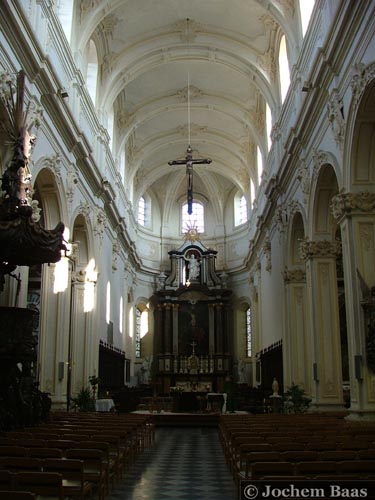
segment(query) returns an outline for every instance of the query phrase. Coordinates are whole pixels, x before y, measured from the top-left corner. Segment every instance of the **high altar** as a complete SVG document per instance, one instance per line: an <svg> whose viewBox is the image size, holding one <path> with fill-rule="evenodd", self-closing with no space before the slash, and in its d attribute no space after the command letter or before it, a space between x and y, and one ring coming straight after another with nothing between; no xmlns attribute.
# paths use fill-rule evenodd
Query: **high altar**
<svg viewBox="0 0 375 500"><path fill-rule="evenodd" d="M205 247L198 239L197 233L194 238L187 232L187 238L182 246L176 250L170 251L171 270L168 276L161 272L159 283L159 289L156 294L155 323L155 338L154 351L157 362L156 384L159 393L169 393L171 387L179 387L184 391L210 392L214 391L223 392L225 376L232 370L233 341L230 326L232 322L230 306L229 304L231 293L226 287L225 275L218 276L215 269L216 251Z"/></svg>

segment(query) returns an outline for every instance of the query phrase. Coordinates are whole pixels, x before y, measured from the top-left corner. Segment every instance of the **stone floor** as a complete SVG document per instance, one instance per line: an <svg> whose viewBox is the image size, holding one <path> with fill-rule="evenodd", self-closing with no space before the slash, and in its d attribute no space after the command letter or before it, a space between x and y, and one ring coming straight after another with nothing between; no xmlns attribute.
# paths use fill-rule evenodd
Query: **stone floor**
<svg viewBox="0 0 375 500"><path fill-rule="evenodd" d="M226 464L219 441L217 429L210 427L203 428L195 427L165 427L156 429L156 437L154 446L143 453L121 483L115 489L108 498L108 500L162 500L167 499L180 500L237 500L235 485Z"/></svg>

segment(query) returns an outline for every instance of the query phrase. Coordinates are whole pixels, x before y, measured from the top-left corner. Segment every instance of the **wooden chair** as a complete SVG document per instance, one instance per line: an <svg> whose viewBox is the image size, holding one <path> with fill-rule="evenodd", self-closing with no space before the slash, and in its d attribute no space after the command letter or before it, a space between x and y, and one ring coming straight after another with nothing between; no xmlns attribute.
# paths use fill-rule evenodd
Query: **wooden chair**
<svg viewBox="0 0 375 500"><path fill-rule="evenodd" d="M343 461L339 463L340 474L355 474L358 478L363 479L375 479L375 460L349 460L347 461Z"/></svg>
<svg viewBox="0 0 375 500"><path fill-rule="evenodd" d="M52 448L47 447L43 448L30 448L28 454L29 457L42 458L62 458L63 456L63 451L57 448Z"/></svg>
<svg viewBox="0 0 375 500"><path fill-rule="evenodd" d="M48 441L48 447L52 448L56 448L63 451L72 448L76 447L77 442L69 439L60 439L58 440L52 440Z"/></svg>
<svg viewBox="0 0 375 500"><path fill-rule="evenodd" d="M281 457L281 461L294 462L302 462L318 460L320 456L318 452L317 451L297 450L294 450L290 451L285 451L280 453Z"/></svg>
<svg viewBox="0 0 375 500"><path fill-rule="evenodd" d="M26 447L16 446L11 446L0 446L0 457L17 456L23 457L27 456L28 450Z"/></svg>
<svg viewBox="0 0 375 500"><path fill-rule="evenodd" d="M37 498L35 494L31 492L25 491L15 491L9 490L11 491L0 491L0 500L36 500Z"/></svg>
<svg viewBox="0 0 375 500"><path fill-rule="evenodd" d="M294 475L294 464L287 462L276 462L256 462L251 465L251 479L259 479L270 476L290 476Z"/></svg>
<svg viewBox="0 0 375 500"><path fill-rule="evenodd" d="M332 461L338 461L355 460L357 456L357 453L353 450L325 450L327 451L323 451L319 454L320 456L320 460L325 461L325 460Z"/></svg>
<svg viewBox="0 0 375 500"><path fill-rule="evenodd" d="M42 471L42 464L41 460L37 458L27 457L21 457L15 456L17 457L0 457L0 469L7 470L12 472L29 471Z"/></svg>
<svg viewBox="0 0 375 500"><path fill-rule="evenodd" d="M73 448L66 451L65 455L67 459L75 459L82 460L84 464L84 476L85 480L95 484L98 491L99 500L103 500L104 498L108 483L107 476L107 470L105 462L105 455L103 451L96 449L87 449Z"/></svg>
<svg viewBox="0 0 375 500"><path fill-rule="evenodd" d="M305 462L301 462L296 465L296 474L300 475L304 475L310 477L315 477L316 475L327 474L338 474L339 470L338 469L338 462L332 461L325 461L317 460L315 461Z"/></svg>
<svg viewBox="0 0 375 500"><path fill-rule="evenodd" d="M9 490L13 489L14 483L14 474L8 470L4 470L0 469L0 490Z"/></svg>
<svg viewBox="0 0 375 500"><path fill-rule="evenodd" d="M126 462L126 458L125 449L121 448L121 441L119 437L115 435L101 434L100 437L98 436L91 438L95 441L96 440L104 442L109 444L110 449L109 453L111 458L115 461L116 471L117 478L121 478L125 469L128 464Z"/></svg>
<svg viewBox="0 0 375 500"><path fill-rule="evenodd" d="M93 484L84 478L84 465L83 461L74 459L45 459L43 465L43 471L48 472L55 472L61 474L63 479L63 491L65 496L79 498L77 499L82 500L87 496L91 496L92 494Z"/></svg>
<svg viewBox="0 0 375 500"><path fill-rule="evenodd" d="M237 482L242 480L251 479L251 469L253 464L257 462L276 462L280 461L280 455L278 452L270 451L264 452L254 452L246 453L244 456L240 456L239 470L238 468L235 478Z"/></svg>
<svg viewBox="0 0 375 500"><path fill-rule="evenodd" d="M118 470L119 466L115 458L112 457L110 453L110 447L109 442L92 440L93 441L82 441L77 443L77 447L83 449L98 449L104 452L104 459L106 468L107 482L107 492L109 492L109 483L111 483L113 489L114 487L115 479L119 479Z"/></svg>
<svg viewBox="0 0 375 500"><path fill-rule="evenodd" d="M37 495L55 498L57 500L65 500L62 482L62 475L57 473L43 472L20 472L15 474L15 489L19 491L29 491Z"/></svg>

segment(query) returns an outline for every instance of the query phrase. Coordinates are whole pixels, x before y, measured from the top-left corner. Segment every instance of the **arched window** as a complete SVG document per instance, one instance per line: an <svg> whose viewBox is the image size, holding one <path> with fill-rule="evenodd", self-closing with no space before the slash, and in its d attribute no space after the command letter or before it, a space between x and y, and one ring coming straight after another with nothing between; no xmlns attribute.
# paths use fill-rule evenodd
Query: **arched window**
<svg viewBox="0 0 375 500"><path fill-rule="evenodd" d="M204 219L204 207L202 203L196 201L192 203L192 213L190 216L188 213L188 204L186 203L182 205L181 212L181 232L183 233L191 227L195 227L199 233L204 233L205 228Z"/></svg>
<svg viewBox="0 0 375 500"><path fill-rule="evenodd" d="M94 42L90 39L87 52L87 62L86 81L86 85L91 98L95 106L96 102L97 81L98 73L98 60L96 47Z"/></svg>
<svg viewBox="0 0 375 500"><path fill-rule="evenodd" d="M150 227L151 221L150 215L151 211L151 202L149 197L147 196L142 196L139 198L138 205L138 209L137 218L138 224L144 227Z"/></svg>
<svg viewBox="0 0 375 500"><path fill-rule="evenodd" d="M263 157L260 149L258 145L257 147L257 166L258 178L258 182L259 186L261 184L263 169Z"/></svg>
<svg viewBox="0 0 375 500"><path fill-rule="evenodd" d="M271 135L272 127L272 117L271 110L266 102L266 124L267 142L268 150L270 150L272 143Z"/></svg>
<svg viewBox="0 0 375 500"><path fill-rule="evenodd" d="M57 15L59 19L66 37L69 43L71 42L71 32L72 28L73 12L74 4L73 0L58 0L57 9Z"/></svg>
<svg viewBox="0 0 375 500"><path fill-rule="evenodd" d="M287 93L290 85L290 76L288 59L287 54L286 40L285 35L283 35L280 42L279 51L279 68L280 90L282 102L284 102Z"/></svg>
<svg viewBox="0 0 375 500"><path fill-rule="evenodd" d="M246 353L247 357L251 357L252 355L252 320L251 309L252 308L248 307L245 312L246 316Z"/></svg>
<svg viewBox="0 0 375 500"><path fill-rule="evenodd" d="M235 226L237 226L246 223L248 220L248 210L246 197L243 194L239 193L235 196L234 201L234 210Z"/></svg>
<svg viewBox="0 0 375 500"><path fill-rule="evenodd" d="M141 318L142 314L140 310L136 307L136 327L135 348L135 357L140 359L141 355Z"/></svg>
<svg viewBox="0 0 375 500"><path fill-rule="evenodd" d="M310 20L313 9L315 4L315 0L299 0L299 3L301 19L302 32L303 36L305 36Z"/></svg>
<svg viewBox="0 0 375 500"><path fill-rule="evenodd" d="M146 204L145 200L143 196L142 195L139 199L138 204L138 217L137 215L138 224L145 226L146 220Z"/></svg>

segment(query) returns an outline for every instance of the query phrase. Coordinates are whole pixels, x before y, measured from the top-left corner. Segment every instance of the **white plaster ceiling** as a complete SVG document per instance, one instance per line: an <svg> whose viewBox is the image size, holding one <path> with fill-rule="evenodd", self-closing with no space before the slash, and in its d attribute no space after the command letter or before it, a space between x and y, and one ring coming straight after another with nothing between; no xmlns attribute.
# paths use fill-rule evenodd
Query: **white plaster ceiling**
<svg viewBox="0 0 375 500"><path fill-rule="evenodd" d="M83 0L80 5L80 27L76 46L83 53L90 39L95 41L98 53L99 68L98 109L109 113L114 109L115 133L113 143L115 157L119 158L122 150L126 148L126 182L134 182L134 203L144 192L152 193L163 205L163 198L181 199L185 191L185 168L168 166L168 160L184 158L188 144L188 104L186 91L189 77L190 101L190 134L194 157L208 157L212 159L210 166L195 166L194 191L205 196L216 204L216 209L223 210L230 193L239 188L248 196L250 177L256 181L256 145L266 156L267 144L265 121L265 102L268 102L274 116L280 107L280 101L277 80L277 48L281 33L285 33L291 48L295 42L293 35L296 18L293 0Z"/></svg>

